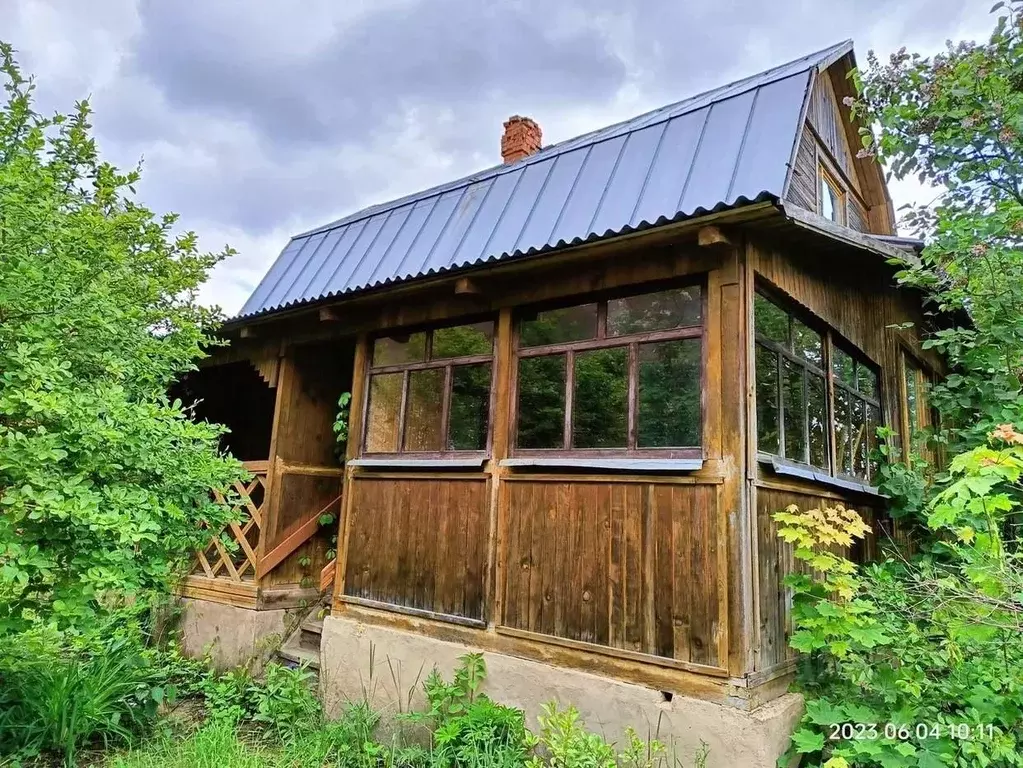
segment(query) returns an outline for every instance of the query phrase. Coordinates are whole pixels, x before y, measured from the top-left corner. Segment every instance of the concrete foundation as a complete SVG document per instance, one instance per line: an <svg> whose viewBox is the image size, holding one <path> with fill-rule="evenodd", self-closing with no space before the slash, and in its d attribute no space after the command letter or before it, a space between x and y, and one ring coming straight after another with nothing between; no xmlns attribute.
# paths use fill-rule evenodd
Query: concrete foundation
<svg viewBox="0 0 1023 768"><path fill-rule="evenodd" d="M802 698L789 693L751 712L677 695L668 700L662 692L604 677L492 652L483 652L489 673L483 690L496 701L525 710L528 727L538 730L537 717L543 704L554 699L562 706L575 705L590 730L603 734L609 741L620 741L626 728L631 726L644 738L656 737L668 746L668 755L689 766L703 741L709 749L708 768L773 768L787 746L789 735L802 713ZM321 650L321 691L329 713L337 714L347 702L366 700L386 718L394 714L424 708L421 682L435 666L448 680L462 655L480 649L339 617L327 617L324 621Z"/></svg>
<svg viewBox="0 0 1023 768"><path fill-rule="evenodd" d="M267 657L281 645L294 621L291 610L283 609L258 611L199 599L181 598L182 610L179 626L183 652L190 656L201 657L209 653L212 663L220 670L247 665L254 673L258 671Z"/></svg>

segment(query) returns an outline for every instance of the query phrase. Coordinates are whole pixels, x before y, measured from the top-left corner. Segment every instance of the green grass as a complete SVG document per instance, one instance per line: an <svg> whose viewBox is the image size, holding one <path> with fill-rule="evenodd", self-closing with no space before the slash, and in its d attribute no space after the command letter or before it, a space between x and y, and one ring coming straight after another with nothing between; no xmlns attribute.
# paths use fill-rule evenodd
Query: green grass
<svg viewBox="0 0 1023 768"><path fill-rule="evenodd" d="M190 736L163 735L142 747L127 754L113 758L104 764L109 768L269 768L278 764L278 755L256 744L246 744L240 740L234 727L227 724L213 724L200 729Z"/></svg>

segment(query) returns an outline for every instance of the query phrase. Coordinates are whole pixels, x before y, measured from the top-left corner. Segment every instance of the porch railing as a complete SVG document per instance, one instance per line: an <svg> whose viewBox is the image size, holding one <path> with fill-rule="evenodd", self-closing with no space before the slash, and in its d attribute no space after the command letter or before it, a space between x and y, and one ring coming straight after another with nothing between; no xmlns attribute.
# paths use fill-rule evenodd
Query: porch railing
<svg viewBox="0 0 1023 768"><path fill-rule="evenodd" d="M334 520L340 507L340 468L318 467L287 464L279 459L274 461L245 461L244 466L253 475L249 480L236 482L230 500L216 490L213 497L220 503L229 504L236 513L233 520L217 532L212 530L208 545L196 551L195 566L181 588L181 595L255 608L266 606L283 607L285 603L311 600L310 593L327 591L333 583L335 560L322 560L323 545L302 551L320 553L313 573L299 584L280 583L297 580L288 576L296 562L309 563L300 550L320 532L322 516L331 513ZM338 489L315 501L311 497L296 505L284 488L288 482L302 482L302 478L319 478L328 482L337 477ZM288 513L283 517L298 520L283 531L277 526L283 512ZM280 509L282 503L309 509Z"/></svg>
<svg viewBox="0 0 1023 768"><path fill-rule="evenodd" d="M238 512L237 521L232 521L222 530L213 534L207 547L197 551L197 566L194 573L203 574L209 578L228 578L235 583L254 578L258 570L258 552L260 535L269 501L267 489L268 460L244 462L244 466L254 477L247 483L240 481L233 484L239 498L232 508ZM223 495L218 491L213 491L214 498L221 504L228 504ZM226 546L223 540L225 534L229 534L237 546Z"/></svg>

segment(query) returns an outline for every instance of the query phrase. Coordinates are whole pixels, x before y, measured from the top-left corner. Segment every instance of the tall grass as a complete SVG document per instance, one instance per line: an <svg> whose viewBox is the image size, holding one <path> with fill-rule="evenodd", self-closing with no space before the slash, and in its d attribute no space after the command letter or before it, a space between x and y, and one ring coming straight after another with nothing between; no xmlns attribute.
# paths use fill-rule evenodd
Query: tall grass
<svg viewBox="0 0 1023 768"><path fill-rule="evenodd" d="M118 746L128 742L154 722L163 690L158 684L162 673L141 650L138 639L114 632L104 637L100 651L81 642L43 632L20 635L18 645L0 650L0 754L27 757L56 752L67 765L74 765L79 750L86 745Z"/></svg>

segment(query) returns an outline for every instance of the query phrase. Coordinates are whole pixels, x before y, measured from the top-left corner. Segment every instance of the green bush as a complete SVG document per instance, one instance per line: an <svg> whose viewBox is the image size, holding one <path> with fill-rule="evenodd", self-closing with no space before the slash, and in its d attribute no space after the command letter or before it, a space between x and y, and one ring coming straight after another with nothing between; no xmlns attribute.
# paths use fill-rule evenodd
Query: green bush
<svg viewBox="0 0 1023 768"><path fill-rule="evenodd" d="M66 764L73 765L82 746L99 742L106 746L127 743L150 727L155 720L158 706L168 695L161 683L162 675L130 637L116 637L99 648L82 647L64 637L38 631L22 634L17 647L7 649L0 659L0 754L30 756L53 752L61 755Z"/></svg>
<svg viewBox="0 0 1023 768"><path fill-rule="evenodd" d="M843 768L850 766L924 766L1023 766L1023 642L1020 601L1023 590L1023 555L1003 537L1006 521L1023 508L1023 434L1004 424L991 434L991 444L960 455L950 463L950 483L926 505L924 519L934 536L923 554L909 560L898 557L860 569L833 550L861 537L866 529L856 513L838 508L799 512L795 507L775 515L781 536L795 545L795 556L813 571L786 579L794 594L792 646L805 654L798 682L807 699L806 714L793 737L792 754L803 754L804 765Z"/></svg>
<svg viewBox="0 0 1023 768"><path fill-rule="evenodd" d="M430 724L432 748L428 765L432 768L471 768L486 766L501 768L524 765L537 740L526 728L522 711L496 704L480 691L486 677L486 666L482 654L468 654L463 656L451 682L447 682L434 669L423 683L429 707L426 712L406 715L405 720Z"/></svg>

